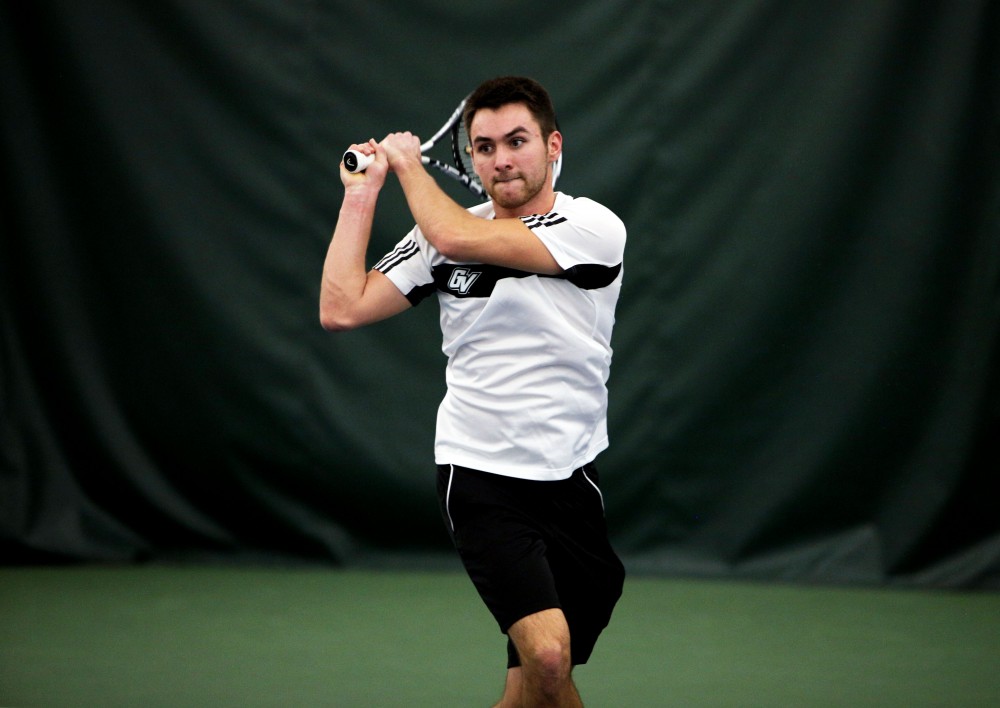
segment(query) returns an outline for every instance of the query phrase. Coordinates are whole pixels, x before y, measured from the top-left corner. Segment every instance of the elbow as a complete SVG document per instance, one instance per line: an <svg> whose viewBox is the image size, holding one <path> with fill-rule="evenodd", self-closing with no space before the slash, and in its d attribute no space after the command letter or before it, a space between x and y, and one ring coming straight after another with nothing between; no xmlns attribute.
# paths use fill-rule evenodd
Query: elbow
<svg viewBox="0 0 1000 708"><path fill-rule="evenodd" d="M437 251L443 256L451 261L460 262L467 260L468 256L467 249L462 239L456 234L438 234L432 242Z"/></svg>
<svg viewBox="0 0 1000 708"><path fill-rule="evenodd" d="M349 312L342 309L333 307L326 305L321 305L319 316L320 324L323 329L329 332L336 332L347 331L358 328L360 324L356 319L351 317Z"/></svg>
<svg viewBox="0 0 1000 708"><path fill-rule="evenodd" d="M321 327L325 330L331 332L349 331L361 326L358 316L357 298L351 296L341 288L324 280L319 297L319 319Z"/></svg>
<svg viewBox="0 0 1000 708"><path fill-rule="evenodd" d="M320 318L320 325L325 331L330 332L346 331L350 329L343 321L328 315L321 313Z"/></svg>
<svg viewBox="0 0 1000 708"><path fill-rule="evenodd" d="M458 262L465 262L477 259L476 247L484 238L484 219L472 215L463 209L453 204L456 209L443 212L435 219L424 222L417 220L424 235L441 255L450 260Z"/></svg>

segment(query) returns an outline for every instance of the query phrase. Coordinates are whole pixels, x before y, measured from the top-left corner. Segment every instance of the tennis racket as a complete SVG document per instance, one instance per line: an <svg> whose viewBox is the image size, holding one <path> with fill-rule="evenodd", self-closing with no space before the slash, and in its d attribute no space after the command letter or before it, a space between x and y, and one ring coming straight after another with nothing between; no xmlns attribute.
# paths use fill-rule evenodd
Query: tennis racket
<svg viewBox="0 0 1000 708"><path fill-rule="evenodd" d="M421 144L420 149L421 153L428 153L447 132L451 137L451 162L446 162L423 154L422 163L438 170L457 181L478 197L485 200L486 192L473 168L471 144L463 120L463 112L467 98L462 100L443 126L427 141ZM373 155L366 155L354 150L347 150L343 157L343 162L347 170L352 173L363 172L374 159ZM561 170L562 156L561 153L553 169L553 187Z"/></svg>

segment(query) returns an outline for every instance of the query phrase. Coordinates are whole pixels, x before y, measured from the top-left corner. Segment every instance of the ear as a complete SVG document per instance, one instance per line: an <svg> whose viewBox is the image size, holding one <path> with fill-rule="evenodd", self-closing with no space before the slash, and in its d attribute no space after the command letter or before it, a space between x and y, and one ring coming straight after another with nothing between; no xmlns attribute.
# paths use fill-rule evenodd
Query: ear
<svg viewBox="0 0 1000 708"><path fill-rule="evenodd" d="M562 148L562 135L558 130L554 130L549 136L547 141L548 153L548 160L550 163L555 161L560 155Z"/></svg>

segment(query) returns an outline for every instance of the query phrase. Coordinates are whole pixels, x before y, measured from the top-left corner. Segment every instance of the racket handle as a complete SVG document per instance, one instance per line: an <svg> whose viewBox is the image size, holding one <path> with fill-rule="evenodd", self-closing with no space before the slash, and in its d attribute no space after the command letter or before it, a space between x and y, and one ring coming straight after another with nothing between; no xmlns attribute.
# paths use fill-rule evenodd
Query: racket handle
<svg viewBox="0 0 1000 708"><path fill-rule="evenodd" d="M374 161L375 155L367 155L355 150L349 150L344 153L343 162L348 172L353 173L364 172L369 165Z"/></svg>

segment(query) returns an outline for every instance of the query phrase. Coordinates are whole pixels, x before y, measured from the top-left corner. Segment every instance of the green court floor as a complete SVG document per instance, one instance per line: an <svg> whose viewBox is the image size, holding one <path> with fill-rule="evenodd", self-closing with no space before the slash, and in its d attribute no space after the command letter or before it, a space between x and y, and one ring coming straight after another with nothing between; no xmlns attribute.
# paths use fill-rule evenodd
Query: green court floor
<svg viewBox="0 0 1000 708"><path fill-rule="evenodd" d="M505 659L504 641L465 576L458 572L384 572L227 567L136 567L0 568L0 707L232 706L443 707L487 706L500 695ZM574 674L589 708L813 706L1000 707L1000 594L799 587L630 577L616 615L589 663Z"/></svg>

